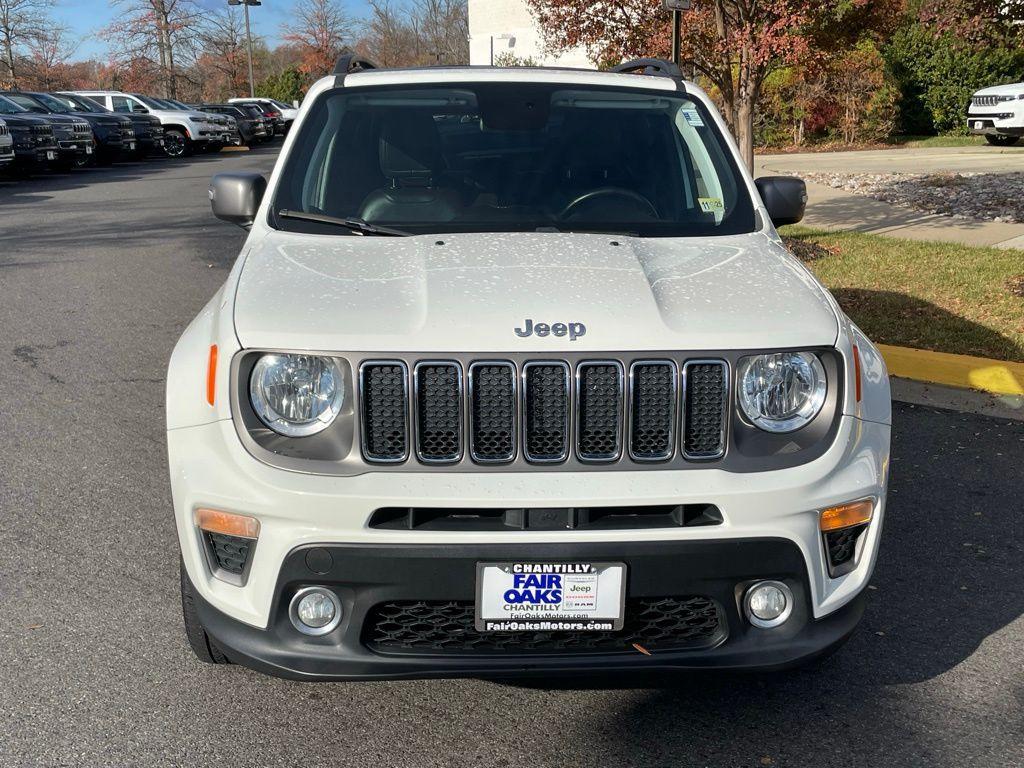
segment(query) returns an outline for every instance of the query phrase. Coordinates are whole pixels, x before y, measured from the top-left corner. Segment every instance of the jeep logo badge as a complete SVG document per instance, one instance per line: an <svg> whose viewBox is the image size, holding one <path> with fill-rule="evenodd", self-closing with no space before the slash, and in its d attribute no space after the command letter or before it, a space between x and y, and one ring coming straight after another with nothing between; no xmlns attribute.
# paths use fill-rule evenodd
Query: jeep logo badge
<svg viewBox="0 0 1024 768"><path fill-rule="evenodd" d="M568 336L570 341L574 341L586 334L586 326L582 323L575 322L565 323L560 322L549 325L545 323L535 323L532 319L526 318L522 328L513 328L516 335L523 338L533 335L544 337L551 335L558 337Z"/></svg>

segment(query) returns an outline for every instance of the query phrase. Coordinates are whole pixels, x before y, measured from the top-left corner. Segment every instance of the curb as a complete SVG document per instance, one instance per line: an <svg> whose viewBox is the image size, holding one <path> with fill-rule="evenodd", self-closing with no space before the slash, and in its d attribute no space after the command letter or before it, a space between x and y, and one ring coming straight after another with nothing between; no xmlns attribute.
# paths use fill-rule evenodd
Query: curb
<svg viewBox="0 0 1024 768"><path fill-rule="evenodd" d="M224 146L219 152L247 152L251 149L247 146Z"/></svg>
<svg viewBox="0 0 1024 768"><path fill-rule="evenodd" d="M879 344L877 348L881 351L890 375L920 381L962 388L978 390L996 395L1024 396L1024 363L1007 362L984 358Z"/></svg>

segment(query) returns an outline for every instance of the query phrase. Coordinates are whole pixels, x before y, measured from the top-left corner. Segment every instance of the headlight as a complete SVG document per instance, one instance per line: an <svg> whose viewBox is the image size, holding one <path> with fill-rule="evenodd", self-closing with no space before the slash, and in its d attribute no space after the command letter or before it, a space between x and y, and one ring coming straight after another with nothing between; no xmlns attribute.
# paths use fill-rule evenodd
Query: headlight
<svg viewBox="0 0 1024 768"><path fill-rule="evenodd" d="M773 433L792 432L807 424L818 414L824 404L827 388L824 369L817 356L808 352L789 352L748 357L740 361L737 374L739 385L738 399L744 414L757 427Z"/></svg>
<svg viewBox="0 0 1024 768"><path fill-rule="evenodd" d="M309 355L283 354L266 354L259 359L252 372L249 386L252 405L261 421L277 433L292 437L310 436L321 431L331 424L341 409L345 396L343 379L337 364L329 358Z"/></svg>

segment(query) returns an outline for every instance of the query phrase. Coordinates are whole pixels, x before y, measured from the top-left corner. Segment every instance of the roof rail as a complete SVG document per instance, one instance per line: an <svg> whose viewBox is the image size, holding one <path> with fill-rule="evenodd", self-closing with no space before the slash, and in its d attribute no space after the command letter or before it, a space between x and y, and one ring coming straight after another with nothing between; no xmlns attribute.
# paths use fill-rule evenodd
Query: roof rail
<svg viewBox="0 0 1024 768"><path fill-rule="evenodd" d="M681 78L683 73L675 63L663 59L653 58L641 58L621 63L613 67L611 71L617 73L653 75Z"/></svg>
<svg viewBox="0 0 1024 768"><path fill-rule="evenodd" d="M371 69L378 69L379 67L372 60L353 54L345 54L338 59L333 74L340 75Z"/></svg>

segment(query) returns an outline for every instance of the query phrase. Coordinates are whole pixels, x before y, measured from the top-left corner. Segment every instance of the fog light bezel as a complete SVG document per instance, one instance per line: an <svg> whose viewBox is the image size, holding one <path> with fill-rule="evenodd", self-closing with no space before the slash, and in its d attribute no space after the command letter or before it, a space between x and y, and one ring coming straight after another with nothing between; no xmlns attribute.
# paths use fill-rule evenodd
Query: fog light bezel
<svg viewBox="0 0 1024 768"><path fill-rule="evenodd" d="M789 619L793 612L795 600L791 589L783 582L776 580L760 580L752 584L745 590L742 601L744 614L748 622L753 626L760 629L771 629L781 626ZM778 617L768 620L757 617L750 608L751 597L756 589L769 586L774 587L781 591L786 601L786 607Z"/></svg>
<svg viewBox="0 0 1024 768"><path fill-rule="evenodd" d="M313 637L318 637L326 635L335 630L341 623L343 612L341 602L336 593L325 587L312 585L298 589L291 599L288 610L289 618L294 628L301 633ZM302 598L313 593L323 593L332 603L335 610L334 618L327 624L322 627L311 627L303 623L298 616L298 605Z"/></svg>

